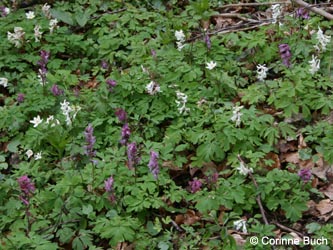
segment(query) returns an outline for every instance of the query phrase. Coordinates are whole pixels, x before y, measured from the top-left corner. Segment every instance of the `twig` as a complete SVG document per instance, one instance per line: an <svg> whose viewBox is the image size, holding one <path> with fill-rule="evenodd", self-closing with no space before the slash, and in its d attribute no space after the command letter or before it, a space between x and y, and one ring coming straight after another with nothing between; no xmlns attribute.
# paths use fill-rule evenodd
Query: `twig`
<svg viewBox="0 0 333 250"><path fill-rule="evenodd" d="M302 238L305 236L301 233L293 229L283 225L277 222L273 222L273 224L274 224L283 230L294 233L301 237Z"/></svg>
<svg viewBox="0 0 333 250"><path fill-rule="evenodd" d="M315 13L325 17L330 20L333 20L333 15L319 8L311 6L311 5L301 0L291 0L294 2L303 7L304 7L309 10Z"/></svg>
<svg viewBox="0 0 333 250"><path fill-rule="evenodd" d="M220 13L222 14L214 15L214 17L222 17L233 18L237 18L245 21L252 22L257 22L259 21L249 18L247 18L241 15L242 14L234 13Z"/></svg>
<svg viewBox="0 0 333 250"><path fill-rule="evenodd" d="M287 0L287 1L268 2L256 3L246 3L230 4L224 5L218 8L221 9L233 7L237 7L250 6L258 6L267 5L284 4L290 4L291 2Z"/></svg>
<svg viewBox="0 0 333 250"><path fill-rule="evenodd" d="M173 225L176 229L177 231L181 232L185 231L179 226L178 225L175 221L171 219L172 226Z"/></svg>
<svg viewBox="0 0 333 250"><path fill-rule="evenodd" d="M269 225L269 223L265 214L265 211L262 204L260 195L259 193L256 197L256 200L258 205L260 209L261 214L266 225ZM254 184L254 186L258 189L259 187L254 177L250 171L249 173L248 173L251 179ZM240 156L241 155L238 155L238 159L244 164L245 167L246 165L244 161Z"/></svg>

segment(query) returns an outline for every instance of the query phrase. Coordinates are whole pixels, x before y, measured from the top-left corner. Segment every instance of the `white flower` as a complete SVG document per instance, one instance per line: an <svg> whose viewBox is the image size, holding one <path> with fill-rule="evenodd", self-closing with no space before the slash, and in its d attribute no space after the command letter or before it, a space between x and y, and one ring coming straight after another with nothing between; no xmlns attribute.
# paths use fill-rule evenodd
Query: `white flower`
<svg viewBox="0 0 333 250"><path fill-rule="evenodd" d="M215 68L217 64L216 62L212 61L209 62L205 64L208 65L205 67L209 70L211 70Z"/></svg>
<svg viewBox="0 0 333 250"><path fill-rule="evenodd" d="M54 120L54 117L55 116L51 115L47 118L46 123L47 124L51 123L49 122L52 121Z"/></svg>
<svg viewBox="0 0 333 250"><path fill-rule="evenodd" d="M191 110L190 109L186 107L187 99L188 98L187 95L179 91L176 91L177 99L179 99L175 101L178 107L178 111L181 113L179 114L186 113Z"/></svg>
<svg viewBox="0 0 333 250"><path fill-rule="evenodd" d="M258 64L257 67L257 79L260 79L258 80L263 81L267 76L267 74L266 74L268 70L268 69L265 64L263 65Z"/></svg>
<svg viewBox="0 0 333 250"><path fill-rule="evenodd" d="M4 86L5 87L9 86L8 85L8 79L6 78L0 78L0 85Z"/></svg>
<svg viewBox="0 0 333 250"><path fill-rule="evenodd" d="M313 55L312 54L312 59L313 60L309 61L310 65L310 69L309 70L312 75L314 75L320 68L320 59L317 59L317 57Z"/></svg>
<svg viewBox="0 0 333 250"><path fill-rule="evenodd" d="M51 19L49 23L49 27L50 33L53 33L54 29L58 27L57 24L58 24L58 20L56 19Z"/></svg>
<svg viewBox="0 0 333 250"><path fill-rule="evenodd" d="M43 119L41 119L39 115L36 117L35 116L33 120L30 120L30 124L31 123L35 125L32 127L37 127L38 125L42 123Z"/></svg>
<svg viewBox="0 0 333 250"><path fill-rule="evenodd" d="M324 34L322 30L321 30L319 26L318 29L317 36L318 44L314 46L317 50L320 50L319 45L320 44L323 51L327 50L326 49L326 46L330 43L331 37L332 36L324 35Z"/></svg>
<svg viewBox="0 0 333 250"><path fill-rule="evenodd" d="M44 15L48 18L51 18L50 11L51 6L46 3L45 3L42 8L42 11Z"/></svg>
<svg viewBox="0 0 333 250"><path fill-rule="evenodd" d="M237 168L236 168L239 172L241 174L246 176L250 173L253 173L253 169L251 168L247 168L243 162L241 160L240 162L240 166Z"/></svg>
<svg viewBox="0 0 333 250"><path fill-rule="evenodd" d="M243 219L239 219L241 220L238 220L233 223L234 225L235 230L239 231L240 229L243 233L247 233L246 222L247 221Z"/></svg>
<svg viewBox="0 0 333 250"><path fill-rule="evenodd" d="M148 85L147 83L146 89L148 93L148 94L153 95L159 92L161 92L159 84L158 85L155 81L151 81Z"/></svg>
<svg viewBox="0 0 333 250"><path fill-rule="evenodd" d="M175 36L177 40L177 41L184 42L185 42L185 35L183 31L184 30L178 30L180 31L175 31Z"/></svg>
<svg viewBox="0 0 333 250"><path fill-rule="evenodd" d="M16 46L14 47L20 47L22 44L24 37L25 33L22 27L14 27L14 33L8 32L7 33L7 39L12 43Z"/></svg>
<svg viewBox="0 0 333 250"><path fill-rule="evenodd" d="M33 151L30 149L28 150L27 150L26 154L28 158L28 159L33 155Z"/></svg>
<svg viewBox="0 0 333 250"><path fill-rule="evenodd" d="M42 33L40 30L41 26L40 25L36 25L34 29L35 42L39 42L42 36L43 31Z"/></svg>
<svg viewBox="0 0 333 250"><path fill-rule="evenodd" d="M238 127L239 126L241 122L241 118L242 114L240 111L243 107L244 106L237 106L233 107L233 116L231 117L231 121L235 122L236 123L236 127Z"/></svg>
<svg viewBox="0 0 333 250"><path fill-rule="evenodd" d="M35 160L39 160L42 159L42 152L41 151L37 153L34 157Z"/></svg>
<svg viewBox="0 0 333 250"><path fill-rule="evenodd" d="M180 31L175 31L175 35L177 42L176 41L178 51L181 51L185 45L184 43L185 41L185 35L183 31L184 30L178 30Z"/></svg>
<svg viewBox="0 0 333 250"><path fill-rule="evenodd" d="M35 15L33 11L30 11L26 13L26 18L29 19L34 19L35 17Z"/></svg>
<svg viewBox="0 0 333 250"><path fill-rule="evenodd" d="M7 7L6 6L3 10L6 16L7 15L10 13L10 8Z"/></svg>
<svg viewBox="0 0 333 250"><path fill-rule="evenodd" d="M272 12L272 23L274 24L276 23L278 18L281 14L281 6L280 4L276 4L271 6Z"/></svg>
<svg viewBox="0 0 333 250"><path fill-rule="evenodd" d="M78 105L74 105L72 106L71 107L72 111L74 112L72 116L72 119L75 119L77 114L81 109L82 108Z"/></svg>

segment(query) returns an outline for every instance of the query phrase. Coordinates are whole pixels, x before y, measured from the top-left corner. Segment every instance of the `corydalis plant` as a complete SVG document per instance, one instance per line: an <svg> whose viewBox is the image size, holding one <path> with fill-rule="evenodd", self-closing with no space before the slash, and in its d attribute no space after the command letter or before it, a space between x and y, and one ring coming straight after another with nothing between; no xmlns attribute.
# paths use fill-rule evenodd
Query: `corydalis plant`
<svg viewBox="0 0 333 250"><path fill-rule="evenodd" d="M115 197L113 189L114 180L113 176L111 176L106 180L104 181L105 189L105 190L108 195L109 200L112 202L116 201L115 200Z"/></svg>
<svg viewBox="0 0 333 250"><path fill-rule="evenodd" d="M150 160L148 166L155 179L158 179L159 169L158 161L159 155L157 152L153 151L151 151L150 154Z"/></svg>
<svg viewBox="0 0 333 250"><path fill-rule="evenodd" d="M127 164L129 169L135 169L135 166L140 163L140 159L138 155L137 149L136 142L135 142L128 144L127 149L127 154L128 160Z"/></svg>
<svg viewBox="0 0 333 250"><path fill-rule="evenodd" d="M279 52L283 63L286 67L290 67L291 63L290 64L291 56L291 52L290 48L288 44L280 44L279 47Z"/></svg>
<svg viewBox="0 0 333 250"><path fill-rule="evenodd" d="M127 114L125 110L121 108L116 108L115 110L115 114L120 122L126 122L127 120Z"/></svg>
<svg viewBox="0 0 333 250"><path fill-rule="evenodd" d="M128 141L131 134L130 128L129 127L127 123L125 123L122 128L121 133L121 139L120 141L121 145L126 145Z"/></svg>
<svg viewBox="0 0 333 250"><path fill-rule="evenodd" d="M35 186L34 185L31 181L28 176L24 175L17 180L21 190L21 193L20 198L24 205L29 206L30 202L29 201L31 196L35 190Z"/></svg>
<svg viewBox="0 0 333 250"><path fill-rule="evenodd" d="M93 135L93 128L91 124L89 124L86 128L84 133L86 142L86 143L85 147L84 145L85 153L91 160L96 154L96 153L93 149L94 145L96 141L96 139Z"/></svg>
<svg viewBox="0 0 333 250"><path fill-rule="evenodd" d="M47 64L50 56L50 52L43 50L40 53L41 58L38 62L37 64L38 64L40 68L39 69L39 75L41 79L41 83L44 87L46 83L47 68Z"/></svg>

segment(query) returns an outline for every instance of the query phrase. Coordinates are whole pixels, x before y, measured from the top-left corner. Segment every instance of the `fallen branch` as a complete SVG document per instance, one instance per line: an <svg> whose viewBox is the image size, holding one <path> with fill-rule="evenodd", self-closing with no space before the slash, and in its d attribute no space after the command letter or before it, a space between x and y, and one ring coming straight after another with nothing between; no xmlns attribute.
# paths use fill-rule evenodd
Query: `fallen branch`
<svg viewBox="0 0 333 250"><path fill-rule="evenodd" d="M267 5L284 4L290 4L291 2L287 0L287 1L268 2L256 3L244 3L230 4L224 5L218 8L221 9L230 8L234 7L253 6L260 6Z"/></svg>
<svg viewBox="0 0 333 250"><path fill-rule="evenodd" d="M272 223L283 230L297 234L299 237L303 238L304 236L303 234L291 228L285 226L277 222L274 222Z"/></svg>
<svg viewBox="0 0 333 250"><path fill-rule="evenodd" d="M293 0L293 2L315 13L325 17L326 18L330 20L333 20L333 15L319 8L311 6L311 5L301 0Z"/></svg>

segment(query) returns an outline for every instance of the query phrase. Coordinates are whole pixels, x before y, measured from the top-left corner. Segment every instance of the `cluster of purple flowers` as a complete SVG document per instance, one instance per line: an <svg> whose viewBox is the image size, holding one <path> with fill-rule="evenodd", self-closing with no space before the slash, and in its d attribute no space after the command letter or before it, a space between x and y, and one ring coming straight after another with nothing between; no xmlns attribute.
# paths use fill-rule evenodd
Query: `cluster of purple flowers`
<svg viewBox="0 0 333 250"><path fill-rule="evenodd" d="M107 61L105 60L101 60L101 68L105 70L107 70L109 67L109 65Z"/></svg>
<svg viewBox="0 0 333 250"><path fill-rule="evenodd" d="M93 128L91 124L89 124L86 128L84 133L85 135L86 145L84 146L85 150L85 154L91 159L96 155L96 153L93 149L94 145L96 141L96 139L93 135Z"/></svg>
<svg viewBox="0 0 333 250"><path fill-rule="evenodd" d="M290 67L291 63L290 64L291 54L290 46L287 44L280 44L279 47L279 52L283 63L286 67Z"/></svg>
<svg viewBox="0 0 333 250"><path fill-rule="evenodd" d="M59 96L64 94L64 90L60 89L58 85L56 84L55 84L51 87L51 91L54 96Z"/></svg>
<svg viewBox="0 0 333 250"><path fill-rule="evenodd" d="M127 114L125 110L121 108L116 108L115 110L115 114L120 122L126 122L127 120Z"/></svg>
<svg viewBox="0 0 333 250"><path fill-rule="evenodd" d="M25 98L25 95L22 93L18 93L17 98L17 102L19 103L23 103Z"/></svg>
<svg viewBox="0 0 333 250"><path fill-rule="evenodd" d="M29 200L31 196L31 195L35 190L35 188L34 183L32 183L28 176L24 175L17 180L21 190L21 193L20 198L24 205L29 206L30 203Z"/></svg>
<svg viewBox="0 0 333 250"><path fill-rule="evenodd" d="M46 84L47 64L50 56L50 52L43 50L41 50L40 54L41 58L38 62L39 67L39 74L41 78L43 86L44 85Z"/></svg>
<svg viewBox="0 0 333 250"><path fill-rule="evenodd" d="M106 82L109 88L109 91L112 92L114 87L118 84L117 83L115 80L111 79L107 79Z"/></svg>
<svg viewBox="0 0 333 250"><path fill-rule="evenodd" d="M127 144L131 134L130 127L129 129L128 123L125 123L122 128L121 133L121 138L120 142L122 145L126 145Z"/></svg>
<svg viewBox="0 0 333 250"><path fill-rule="evenodd" d="M309 13L309 12L306 8L302 7L300 9L299 7L296 11L296 17L305 19L309 19L310 18Z"/></svg>
<svg viewBox="0 0 333 250"><path fill-rule="evenodd" d="M158 161L159 155L157 152L153 151L151 151L150 154L150 160L148 166L151 172L155 179L158 179L159 169Z"/></svg>
<svg viewBox="0 0 333 250"><path fill-rule="evenodd" d="M116 199L113 191L113 187L114 181L113 176L111 176L106 180L104 181L105 187L105 191L107 192L109 200L112 202L114 202Z"/></svg>
<svg viewBox="0 0 333 250"><path fill-rule="evenodd" d="M139 164L140 160L140 156L139 158L137 150L136 142L131 142L133 143L129 143L127 147L127 156L128 160L127 164L129 169L134 169L137 164Z"/></svg>
<svg viewBox="0 0 333 250"><path fill-rule="evenodd" d="M194 181L189 181L189 185L191 190L191 193L195 193L201 190L202 184L203 183L199 180L195 178L195 179L192 180Z"/></svg>
<svg viewBox="0 0 333 250"><path fill-rule="evenodd" d="M298 175L304 182L307 182L311 180L312 175L311 170L307 168L302 168L304 169L299 170Z"/></svg>

